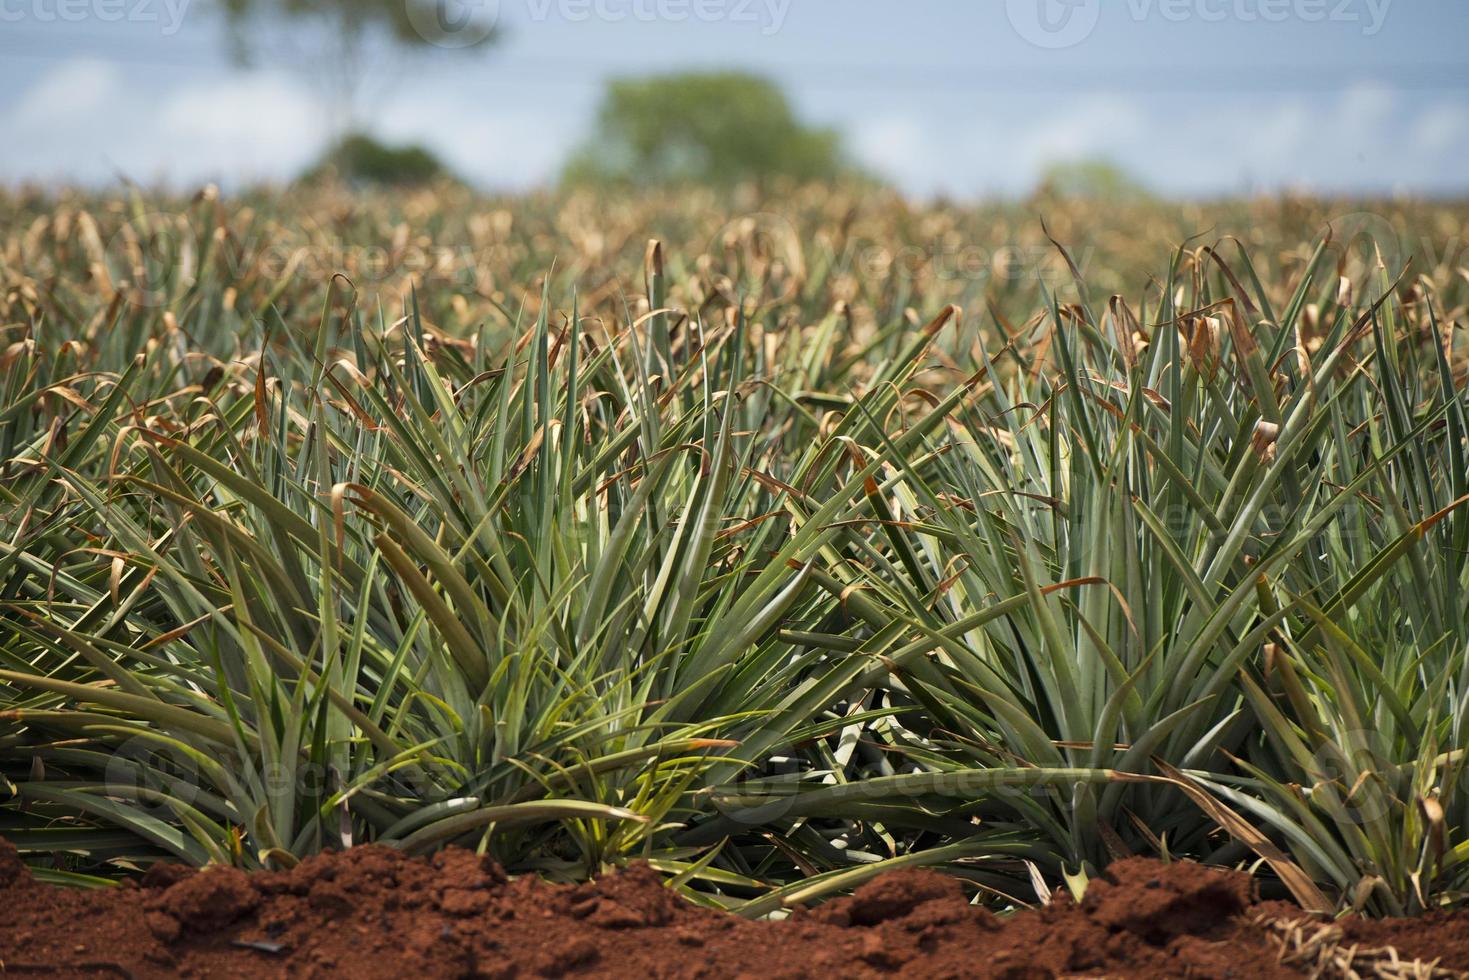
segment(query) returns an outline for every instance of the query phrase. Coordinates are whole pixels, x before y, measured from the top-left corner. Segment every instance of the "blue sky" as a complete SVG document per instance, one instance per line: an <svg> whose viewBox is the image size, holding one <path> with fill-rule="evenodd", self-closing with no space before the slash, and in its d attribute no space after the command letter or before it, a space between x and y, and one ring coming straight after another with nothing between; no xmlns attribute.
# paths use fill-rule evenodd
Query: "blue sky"
<svg viewBox="0 0 1469 980"><path fill-rule="evenodd" d="M501 44L412 54L375 46L364 64L359 113L384 138L430 144L460 172L485 188L520 189L552 181L569 148L586 132L607 78L687 68L744 67L777 79L805 119L841 128L856 159L918 196L1024 194L1048 162L1101 156L1114 159L1163 194L1207 195L1292 188L1331 192L1469 193L1469 4L1461 0L515 0L449 0L449 14L470 17L449 43L468 40L492 18L505 33ZM212 0L0 0L0 181L166 182L185 187L209 180L229 185L291 177L319 153L331 134L330 64L322 33L267 26L250 68L231 60Z"/></svg>

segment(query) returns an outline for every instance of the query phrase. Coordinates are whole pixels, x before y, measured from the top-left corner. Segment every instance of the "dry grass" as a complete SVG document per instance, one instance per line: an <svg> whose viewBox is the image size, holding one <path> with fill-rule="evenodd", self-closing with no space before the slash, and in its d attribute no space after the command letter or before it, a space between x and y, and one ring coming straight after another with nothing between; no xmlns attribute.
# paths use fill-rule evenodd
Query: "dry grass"
<svg viewBox="0 0 1469 980"><path fill-rule="evenodd" d="M1280 950L1280 962L1303 972L1312 980L1464 980L1469 971L1458 971L1439 966L1437 962L1405 958L1393 947L1366 947L1345 943L1342 930L1333 924L1297 918L1284 918L1261 915L1253 921L1265 929L1270 939Z"/></svg>

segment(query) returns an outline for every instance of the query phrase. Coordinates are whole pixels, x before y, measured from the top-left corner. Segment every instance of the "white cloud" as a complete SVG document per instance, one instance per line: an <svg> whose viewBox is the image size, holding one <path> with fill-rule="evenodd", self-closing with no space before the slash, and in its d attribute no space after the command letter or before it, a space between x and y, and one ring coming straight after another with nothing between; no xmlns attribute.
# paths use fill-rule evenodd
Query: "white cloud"
<svg viewBox="0 0 1469 980"><path fill-rule="evenodd" d="M161 182L185 187L215 180L226 185L291 178L318 156L331 139L329 107L307 75L283 69L216 71L201 77L125 73L110 63L75 58L53 66L0 111L0 131L12 135L12 147L0 159L0 179L105 182L124 176L145 184ZM514 99L499 107L475 87L435 84L431 78L400 85L374 105L372 130L388 141L424 143L442 155L455 171L495 187L527 187L552 179L585 123L575 113L545 113Z"/></svg>
<svg viewBox="0 0 1469 980"><path fill-rule="evenodd" d="M1469 107L1457 99L1408 97L1380 86L1361 85L1333 94L1093 93L1070 97L1012 92L976 97L955 93L913 98L838 99L809 117L846 127L856 160L917 195L1027 193L1046 164L1096 157L1112 158L1160 192L1183 195L1298 187L1327 191L1417 189L1463 191L1462 160L1469 156ZM319 154L331 135L321 85L286 65L252 72L229 67L138 70L113 62L74 58L53 65L0 103L0 130L10 138L0 161L0 180L111 182L118 177L188 186L215 179L226 185L291 178ZM597 89L530 86L513 68L492 61L476 72L426 71L390 80L371 101L372 130L391 141L424 143L440 154L456 172L488 187L523 188L553 181L566 154L587 128Z"/></svg>
<svg viewBox="0 0 1469 980"><path fill-rule="evenodd" d="M192 175L225 176L237 180L282 178L298 172L322 151L328 140L326 108L301 80L279 71L236 74L170 94L160 107L153 122L153 138L162 146L177 148L187 158L179 161Z"/></svg>
<svg viewBox="0 0 1469 980"><path fill-rule="evenodd" d="M925 153L926 134L919 122L911 118L889 115L863 119L851 135L852 152L867 166L887 173L910 173L923 170L932 157L932 153Z"/></svg>
<svg viewBox="0 0 1469 980"><path fill-rule="evenodd" d="M10 124L21 127L55 126L95 113L106 105L109 93L122 87L121 75L116 66L108 62L90 59L77 59L60 64L43 73L31 87L25 91L10 113Z"/></svg>
<svg viewBox="0 0 1469 980"><path fill-rule="evenodd" d="M1233 96L1099 94L1068 99L1020 95L950 104L927 115L894 111L868 113L854 125L853 149L861 161L920 194L1026 193L1047 164L1096 157L1116 161L1160 192L1182 195L1257 191L1292 187L1328 192L1391 191L1404 187L1463 190L1459 160L1469 155L1469 108L1456 102L1406 104L1398 92L1364 84L1333 95L1290 94Z"/></svg>
<svg viewBox="0 0 1469 980"><path fill-rule="evenodd" d="M1443 103L1426 108L1419 115L1412 126L1413 142L1419 149L1431 153L1446 153L1458 148L1462 160L1462 150L1469 141L1469 108L1459 103Z"/></svg>
<svg viewBox="0 0 1469 980"><path fill-rule="evenodd" d="M1344 124L1367 128L1381 125L1389 120L1397 104L1397 95L1379 84L1357 84L1346 90L1341 97L1337 107L1337 118Z"/></svg>
<svg viewBox="0 0 1469 980"><path fill-rule="evenodd" d="M1049 163L1088 157L1115 157L1146 134L1145 121L1136 106L1116 97L1093 97L1080 100L1067 111L1054 117L1028 123L1015 142L1020 162L1033 171Z"/></svg>
<svg viewBox="0 0 1469 980"><path fill-rule="evenodd" d="M451 170L494 187L525 188L553 180L583 129L582 120L564 114L546 113L513 104L487 109L484 93L471 88L439 85L420 93L403 93L383 106L372 124L383 139L398 142L418 142L436 149Z"/></svg>

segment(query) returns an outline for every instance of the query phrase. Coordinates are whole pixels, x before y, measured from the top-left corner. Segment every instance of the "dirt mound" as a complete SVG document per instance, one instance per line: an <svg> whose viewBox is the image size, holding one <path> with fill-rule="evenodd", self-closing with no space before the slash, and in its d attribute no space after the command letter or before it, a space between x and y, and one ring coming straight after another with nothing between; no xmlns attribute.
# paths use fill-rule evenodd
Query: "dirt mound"
<svg viewBox="0 0 1469 980"><path fill-rule="evenodd" d="M691 905L664 888L657 873L641 865L578 887L550 885L532 878L509 879L495 863L452 848L426 861L373 845L309 859L290 871L249 874L221 867L197 872L175 866L155 866L139 881L100 891L67 890L35 884L9 845L0 840L0 972L76 977L351 977L355 978L708 977L970 977L1023 978L1065 976L1194 977L1292 977L1309 975L1324 963L1321 944L1304 948L1286 933L1327 927L1359 944L1386 947L1456 968L1469 963L1469 916L1440 916L1414 923L1315 923L1275 906L1252 906L1249 879L1192 865L1129 860L1112 865L1106 880L1094 881L1081 905L1062 900L1040 910L1002 918L969 904L960 881L925 871L901 871L876 879L849 896L776 922L751 922Z"/></svg>
<svg viewBox="0 0 1469 980"><path fill-rule="evenodd" d="M0 889L7 889L29 883L30 879L29 871L21 860L15 847L7 840L0 838Z"/></svg>

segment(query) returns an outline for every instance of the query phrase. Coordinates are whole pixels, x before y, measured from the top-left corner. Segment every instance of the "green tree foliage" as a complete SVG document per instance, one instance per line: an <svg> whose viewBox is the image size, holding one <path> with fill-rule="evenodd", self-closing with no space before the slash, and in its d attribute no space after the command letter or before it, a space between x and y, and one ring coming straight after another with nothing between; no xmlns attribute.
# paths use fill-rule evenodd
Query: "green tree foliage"
<svg viewBox="0 0 1469 980"><path fill-rule="evenodd" d="M839 135L833 130L807 126L796 117L779 86L759 77L739 72L687 73L613 81L601 105L594 134L572 157L563 175L568 182L637 184L692 183L726 185L749 179L787 177L802 180L829 179L844 170Z"/></svg>
<svg viewBox="0 0 1469 980"><path fill-rule="evenodd" d="M236 55L247 58L252 51L251 37L261 21L269 19L318 24L338 43L357 45L368 35L378 31L407 48L430 47L459 48L492 41L499 35L494 28L468 16L470 8L443 0L220 0Z"/></svg>
<svg viewBox="0 0 1469 980"><path fill-rule="evenodd" d="M446 168L433 153L419 145L397 146L386 144L364 133L349 133L334 145L302 179L309 180L334 177L353 183L406 186L425 184L447 174Z"/></svg>
<svg viewBox="0 0 1469 980"><path fill-rule="evenodd" d="M1085 158L1052 163L1045 168L1037 192L1047 196L1113 201L1143 198L1149 195L1148 189L1126 169L1105 158Z"/></svg>

